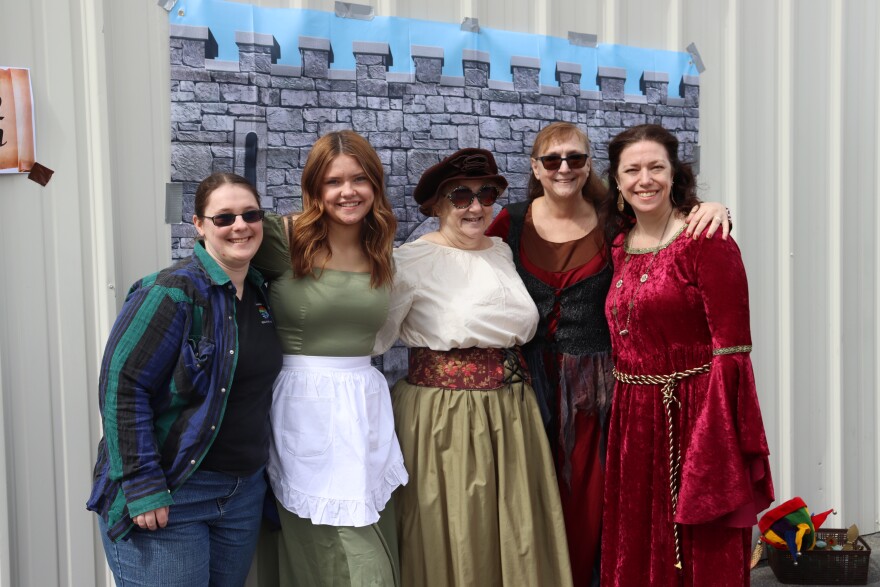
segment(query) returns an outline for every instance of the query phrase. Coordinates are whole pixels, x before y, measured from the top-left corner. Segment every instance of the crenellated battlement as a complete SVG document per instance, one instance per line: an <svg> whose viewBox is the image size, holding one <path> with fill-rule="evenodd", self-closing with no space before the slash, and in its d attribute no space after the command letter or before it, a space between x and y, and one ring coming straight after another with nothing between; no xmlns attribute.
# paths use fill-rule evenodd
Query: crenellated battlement
<svg viewBox="0 0 880 587"><path fill-rule="evenodd" d="M184 223L173 227L175 256L189 255L195 231L187 222L191 216L196 183L213 171L232 171L251 178L264 198L264 206L286 214L301 204L300 174L311 146L319 136L334 130L352 129L364 135L376 149L386 169L387 192L399 220L398 243L413 237L425 220L411 201L411 193L423 170L458 148L478 146L492 151L511 186L503 198L510 201L524 200L530 169L530 151L536 133L555 119L581 124L590 137L598 169L607 165L607 141L625 128L646 122L661 124L677 134L684 159L693 159L699 128L699 78L683 75L677 96L669 96L669 73L644 71L639 81L640 94L625 94L627 71L617 67L598 67L595 90L582 89L582 65L557 60L554 73L555 85L541 84L541 61L534 57L512 56L509 64L511 81L493 79L489 53L465 49L461 55L462 76L443 75L446 55L442 46L411 45L412 72L390 72L395 60L388 43L356 41L349 47L333 47L330 38L299 36L300 66L278 64L282 50L274 36L251 32L235 32L239 61L218 61L218 45L209 28L171 24L172 181L184 183ZM353 53L355 70L334 69L335 50Z"/></svg>
<svg viewBox="0 0 880 587"><path fill-rule="evenodd" d="M192 66L204 61L206 71L257 72L280 76L337 79L356 79L361 65L384 66L384 71L375 68L368 73L371 79L384 79L390 83L433 83L443 86L485 88L504 91L535 92L552 96L568 95L586 99L622 100L637 103L662 103L672 106L684 106L687 98L686 87L699 86L698 76L684 76L679 89L679 97L668 97L669 74L664 72L645 72L640 81L641 95L623 94L627 70L616 67L599 67L596 79L600 91L582 90L580 86L582 67L577 63L556 61L555 78L559 86L540 85L541 60L533 57L513 56L510 61L511 82L491 79L489 52L464 49L462 59L463 76L441 75L445 62L444 47L412 45L410 49L414 73L388 72L394 58L387 43L355 41L351 49L358 66L357 71L332 69L335 55L329 38L300 36L298 50L301 56L302 66L279 65L280 47L272 35L239 31L234 34L239 51L239 61L221 61L216 59L218 44L207 27L171 25L171 39L181 39L190 50L190 58L183 63ZM198 55L200 47L205 47L201 60ZM371 61L370 55L380 58Z"/></svg>

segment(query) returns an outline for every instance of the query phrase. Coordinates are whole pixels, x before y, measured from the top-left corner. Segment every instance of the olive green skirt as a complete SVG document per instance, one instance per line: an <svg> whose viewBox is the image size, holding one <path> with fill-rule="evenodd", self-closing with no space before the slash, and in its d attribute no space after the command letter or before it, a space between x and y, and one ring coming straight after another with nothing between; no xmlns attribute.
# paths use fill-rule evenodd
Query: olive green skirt
<svg viewBox="0 0 880 587"><path fill-rule="evenodd" d="M388 502L377 523L363 527L316 525L308 519L300 518L277 504L282 527L281 532L268 532L262 538L258 559L258 584L262 587L400 587L393 500Z"/></svg>
<svg viewBox="0 0 880 587"><path fill-rule="evenodd" d="M460 390L415 386L402 379L391 390L395 424L410 481L395 492L400 552L401 583L404 587L499 586L570 586L572 582L565 531L553 461L533 390L528 386L514 385L486 391Z"/></svg>

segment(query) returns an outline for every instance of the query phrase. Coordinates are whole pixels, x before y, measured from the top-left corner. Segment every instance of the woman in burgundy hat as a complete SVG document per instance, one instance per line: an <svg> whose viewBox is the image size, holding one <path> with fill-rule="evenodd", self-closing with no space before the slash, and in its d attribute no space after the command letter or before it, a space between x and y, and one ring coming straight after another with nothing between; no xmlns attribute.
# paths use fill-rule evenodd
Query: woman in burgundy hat
<svg viewBox="0 0 880 587"><path fill-rule="evenodd" d="M510 248L499 238L484 235L493 217L493 204L507 186L490 151L463 148L424 172L413 194L423 213L439 218L439 229L397 249L388 321L378 335L374 352L384 352L399 337L410 349L408 377L394 385L392 396L395 424L411 483L398 489L396 504L400 545L402 584L422 587L460 585L571 585L571 572L553 461L537 404L518 347L533 337L538 323L538 310L516 272Z"/></svg>

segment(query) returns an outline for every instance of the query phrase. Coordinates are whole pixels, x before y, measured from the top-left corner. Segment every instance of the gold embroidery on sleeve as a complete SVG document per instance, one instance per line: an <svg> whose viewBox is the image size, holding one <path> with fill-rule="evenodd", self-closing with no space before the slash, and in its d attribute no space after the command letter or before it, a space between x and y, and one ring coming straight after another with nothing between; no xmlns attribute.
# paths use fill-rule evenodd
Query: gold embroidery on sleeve
<svg viewBox="0 0 880 587"><path fill-rule="evenodd" d="M738 346L729 347L714 349L713 352L713 356L725 355L739 353L750 353L752 350L752 345L742 345Z"/></svg>

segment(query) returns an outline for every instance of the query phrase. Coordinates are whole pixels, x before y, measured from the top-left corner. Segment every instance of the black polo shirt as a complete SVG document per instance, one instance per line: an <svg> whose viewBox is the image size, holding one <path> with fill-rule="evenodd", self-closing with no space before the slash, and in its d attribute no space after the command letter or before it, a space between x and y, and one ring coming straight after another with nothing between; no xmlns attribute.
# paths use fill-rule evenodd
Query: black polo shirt
<svg viewBox="0 0 880 587"><path fill-rule="evenodd" d="M216 438L200 468L241 476L249 476L267 463L269 449L270 427L269 415L272 401L272 386L282 366L282 352L268 308L262 303L253 285L246 282L241 300L236 300L236 317L239 352L225 412Z"/></svg>

